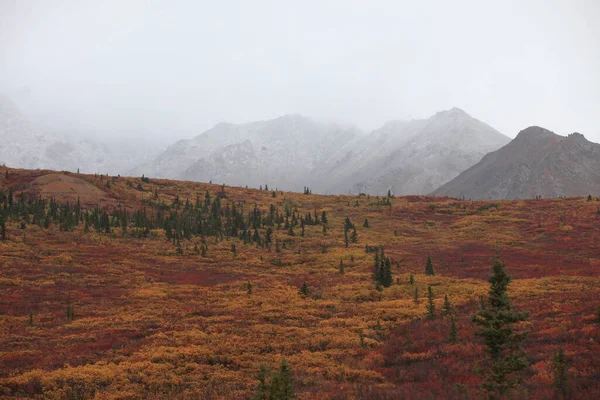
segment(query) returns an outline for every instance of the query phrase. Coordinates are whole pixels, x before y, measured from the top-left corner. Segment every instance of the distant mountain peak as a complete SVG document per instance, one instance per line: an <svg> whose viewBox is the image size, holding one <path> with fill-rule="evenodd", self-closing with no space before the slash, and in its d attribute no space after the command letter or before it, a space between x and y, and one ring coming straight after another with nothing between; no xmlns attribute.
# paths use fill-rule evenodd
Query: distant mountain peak
<svg viewBox="0 0 600 400"><path fill-rule="evenodd" d="M589 142L585 137L584 135L578 132L573 132L567 136L567 140L575 141L580 142Z"/></svg>
<svg viewBox="0 0 600 400"><path fill-rule="evenodd" d="M532 138L542 136L556 135L553 132L542 127L538 126L531 126L527 128L523 130L522 130L518 133L516 138Z"/></svg>
<svg viewBox="0 0 600 400"><path fill-rule="evenodd" d="M469 114L460 108L456 107L447 110L443 110L436 113L434 117L437 116L461 117L465 117L472 118Z"/></svg>

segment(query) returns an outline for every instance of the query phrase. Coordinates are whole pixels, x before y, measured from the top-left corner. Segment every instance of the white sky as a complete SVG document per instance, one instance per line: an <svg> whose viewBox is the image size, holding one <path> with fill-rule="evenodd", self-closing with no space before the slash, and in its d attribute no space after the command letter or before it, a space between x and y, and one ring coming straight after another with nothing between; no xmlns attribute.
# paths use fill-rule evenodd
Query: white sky
<svg viewBox="0 0 600 400"><path fill-rule="evenodd" d="M331 0L309 1L57 0L0 0L0 91L8 94L29 113L50 126L79 131L81 135L157 135L169 140L197 134L221 121L242 122L272 118L289 113L352 123L369 131L388 120L428 117L435 112L457 106L511 137L529 125L540 125L561 134L577 131L600 143L600 0L519 0L367 1Z"/></svg>

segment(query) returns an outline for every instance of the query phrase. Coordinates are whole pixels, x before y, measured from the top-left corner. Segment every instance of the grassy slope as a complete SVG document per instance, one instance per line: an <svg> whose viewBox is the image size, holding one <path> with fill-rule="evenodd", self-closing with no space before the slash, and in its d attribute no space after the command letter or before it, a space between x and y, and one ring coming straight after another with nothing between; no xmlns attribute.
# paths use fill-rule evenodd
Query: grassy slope
<svg viewBox="0 0 600 400"><path fill-rule="evenodd" d="M199 238L183 242L184 255L179 255L160 230L150 239L134 239L115 229L113 234L70 232L28 226L24 233L16 224L8 224L10 241L0 243L0 394L62 399L70 393L99 398L247 398L253 394L260 363L275 367L282 355L289 361L295 375L299 398L393 398L403 395L413 398L462 398L475 395L478 381L471 364L483 356L469 321L480 296L485 295L493 255L499 254L514 279L510 292L517 307L531 311L527 349L532 366L524 386L524 396L552 396L548 362L554 349L562 343L571 362L570 381L575 398L591 398L600 395L600 325L594 321L600 295L600 216L596 213L600 202L577 198L569 199L485 202L423 197L394 198L391 206L374 206L375 198L278 193L274 199L271 192L227 187L229 199L268 210L269 204L297 206L301 213L328 211L329 222L326 235L320 226L307 226L304 239L296 228L294 244L278 253L235 240L238 256L230 252L232 240L215 243L211 237L206 259L191 252ZM154 179L137 191L138 178L117 178L106 188L107 177L78 176L103 191L103 204L123 203L131 209L140 208L157 188L162 200L203 198L207 189L214 195L221 186ZM446 293L456 308L461 343L447 344L449 320L424 321L425 301L413 303L414 287L408 284L408 274L413 271L420 294L433 284L439 308ZM394 285L380 293L371 282L372 254L365 254L365 245L383 245L394 266ZM9 179L0 178L0 188L32 191L31 182L46 171L10 170ZM359 243L344 247L342 222L348 216L357 227ZM65 321L66 295L70 294L75 306L76 321ZM432 256L437 276L423 276L426 256ZM298 296L298 289L305 280L317 299ZM274 233L274 238L290 238L283 229ZM345 274L338 274L340 258L344 260ZM252 282L253 294L247 294L246 282ZM366 216L371 228L361 227ZM27 324L32 312L34 325Z"/></svg>

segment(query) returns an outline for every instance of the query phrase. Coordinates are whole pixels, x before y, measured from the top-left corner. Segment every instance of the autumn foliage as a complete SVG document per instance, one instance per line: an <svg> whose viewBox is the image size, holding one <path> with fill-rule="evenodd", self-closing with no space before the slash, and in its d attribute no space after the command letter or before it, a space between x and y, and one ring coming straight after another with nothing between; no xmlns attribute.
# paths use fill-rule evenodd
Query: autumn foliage
<svg viewBox="0 0 600 400"><path fill-rule="evenodd" d="M514 393L517 398L553 398L588 399L600 397L600 276L600 201L581 198L488 202L426 197L321 196L316 194L260 190L148 178L126 178L0 168L0 398L85 399L243 399L292 390L298 399L457 399L484 398L478 366L485 365L486 352L472 322L489 290L489 280L495 257L501 259L512 280L508 289L513 308L530 313L516 328L529 333L522 346L528 364ZM436 273L425 274L428 256Z"/></svg>

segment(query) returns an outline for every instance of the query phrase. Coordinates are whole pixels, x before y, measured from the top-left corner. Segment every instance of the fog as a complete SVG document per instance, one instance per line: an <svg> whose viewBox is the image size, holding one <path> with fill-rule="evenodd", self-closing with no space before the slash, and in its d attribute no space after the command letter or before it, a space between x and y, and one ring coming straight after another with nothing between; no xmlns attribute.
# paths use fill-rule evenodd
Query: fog
<svg viewBox="0 0 600 400"><path fill-rule="evenodd" d="M561 134L577 131L600 143L600 4L597 0L421 1L263 1L39 0L0 0L0 91L10 95L33 120L54 129L107 138L126 136L171 140L197 135L220 121L241 122L268 119L290 113L352 123L368 131L389 120L427 117L437 111L457 106L511 137L528 125L540 125Z"/></svg>

